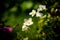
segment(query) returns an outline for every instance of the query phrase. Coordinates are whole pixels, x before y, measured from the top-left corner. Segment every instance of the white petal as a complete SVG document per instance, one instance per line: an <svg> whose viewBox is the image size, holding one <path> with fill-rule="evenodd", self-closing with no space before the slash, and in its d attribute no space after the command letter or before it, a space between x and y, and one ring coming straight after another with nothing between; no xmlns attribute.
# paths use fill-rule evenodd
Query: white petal
<svg viewBox="0 0 60 40"><path fill-rule="evenodd" d="M36 11L35 10L31 10L33 11L28 14L31 15L32 15L32 18L36 13Z"/></svg>
<svg viewBox="0 0 60 40"><path fill-rule="evenodd" d="M34 16L33 14L32 17Z"/></svg>
<svg viewBox="0 0 60 40"><path fill-rule="evenodd" d="M31 26L33 23L34 22L31 22Z"/></svg>
<svg viewBox="0 0 60 40"><path fill-rule="evenodd" d="M36 15L36 17L41 17L42 15L42 13L37 12Z"/></svg>
<svg viewBox="0 0 60 40"><path fill-rule="evenodd" d="M26 26L27 25L23 25L22 28L25 28Z"/></svg>
<svg viewBox="0 0 60 40"><path fill-rule="evenodd" d="M42 8L38 8L37 10L38 12L44 10Z"/></svg>
<svg viewBox="0 0 60 40"><path fill-rule="evenodd" d="M32 10L32 12L37 12L34 10Z"/></svg>
<svg viewBox="0 0 60 40"><path fill-rule="evenodd" d="M29 15L32 15L32 12L30 12Z"/></svg>
<svg viewBox="0 0 60 40"><path fill-rule="evenodd" d="M28 20L26 19L24 19L24 22Z"/></svg>
<svg viewBox="0 0 60 40"><path fill-rule="evenodd" d="M22 26L22 31L24 31L29 30L27 29L30 28L25 25Z"/></svg>
<svg viewBox="0 0 60 40"><path fill-rule="evenodd" d="M32 20L32 18L29 18L29 20Z"/></svg>
<svg viewBox="0 0 60 40"><path fill-rule="evenodd" d="M57 9L54 11L57 12L59 10Z"/></svg>
<svg viewBox="0 0 60 40"><path fill-rule="evenodd" d="M41 11L46 9L46 6L44 5L39 5L39 8Z"/></svg>

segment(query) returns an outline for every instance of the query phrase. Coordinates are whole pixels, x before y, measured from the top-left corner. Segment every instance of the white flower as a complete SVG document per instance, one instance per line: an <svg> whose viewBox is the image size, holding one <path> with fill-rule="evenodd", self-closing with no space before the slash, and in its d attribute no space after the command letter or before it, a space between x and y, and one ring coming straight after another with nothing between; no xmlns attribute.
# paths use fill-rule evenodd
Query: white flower
<svg viewBox="0 0 60 40"><path fill-rule="evenodd" d="M35 10L31 10L33 11L28 14L31 15L32 15L32 18L36 13L36 11Z"/></svg>
<svg viewBox="0 0 60 40"><path fill-rule="evenodd" d="M42 17L42 13L37 12L36 15L36 17Z"/></svg>
<svg viewBox="0 0 60 40"><path fill-rule="evenodd" d="M44 5L39 5L39 9L38 7L37 11L41 11L46 9L46 6Z"/></svg>
<svg viewBox="0 0 60 40"><path fill-rule="evenodd" d="M46 9L46 6L44 5L39 5L39 8Z"/></svg>
<svg viewBox="0 0 60 40"><path fill-rule="evenodd" d="M42 11L43 9L42 8L38 8L37 11Z"/></svg>
<svg viewBox="0 0 60 40"><path fill-rule="evenodd" d="M28 18L30 19L24 19L24 25L27 25L28 26L33 24L32 19L33 18Z"/></svg>
<svg viewBox="0 0 60 40"><path fill-rule="evenodd" d="M22 31L24 31L29 30L27 29L30 28L25 25L22 26Z"/></svg>
<svg viewBox="0 0 60 40"><path fill-rule="evenodd" d="M59 10L57 9L54 11L57 12Z"/></svg>

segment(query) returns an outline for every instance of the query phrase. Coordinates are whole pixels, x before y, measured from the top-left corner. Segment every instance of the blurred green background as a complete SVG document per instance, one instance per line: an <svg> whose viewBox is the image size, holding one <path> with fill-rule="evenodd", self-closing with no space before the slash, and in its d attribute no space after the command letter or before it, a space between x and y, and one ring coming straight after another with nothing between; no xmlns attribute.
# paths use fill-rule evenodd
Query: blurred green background
<svg viewBox="0 0 60 40"><path fill-rule="evenodd" d="M59 21L57 22L58 23L58 25L60 24L60 17L59 16L60 16L59 12L60 13L60 3L59 2L60 2L60 0L2 0L0 1L0 24L4 24L5 23L6 26L8 26L8 25L11 26L12 28L14 28L14 25L18 23L19 24L19 26L17 26L17 28L15 28L13 31L15 36L16 35L16 37L13 40L23 40L26 37L30 38L28 40L53 40L55 37L54 38L52 37L53 33L50 35L51 32L48 34L46 33L47 34L47 36L45 35L45 36L41 36L41 34L39 33L41 29L41 27L39 27L40 24L37 23L38 20L42 21L41 20L44 20L45 21L45 19L46 19L46 22L48 18L46 19L45 17L44 19L39 19L39 18L33 17L33 22L35 23L32 26L30 26L31 30L25 32L22 32L22 26L25 18L28 18L32 16L29 16L29 12L31 12L34 9L37 10L37 8L39 7L40 4L42 4L42 5L46 5L47 8L47 12L46 11L44 15L46 14L47 15L47 13L51 14L51 16L49 20L51 20L51 21L48 21L52 23L49 25L46 24L46 25L44 26L45 27L44 29L45 30L44 32L47 32L47 30L52 31L50 30L50 27L47 27L47 28L45 26L47 25L47 26L51 26L51 29L52 29L52 24L53 24L54 27L56 20L55 18L57 18L58 15L58 19ZM58 12L56 13L54 11L55 11L55 9L58 9ZM44 22L41 23L42 26L44 24ZM52 20L51 18L53 18ZM25 40L27 40L26 38ZM48 29L46 30L46 29ZM59 22L59 23L58 23ZM59 26L60 27L60 26ZM56 29L57 30L57 29ZM55 34L54 34L55 35ZM47 37L47 38L46 37Z"/></svg>

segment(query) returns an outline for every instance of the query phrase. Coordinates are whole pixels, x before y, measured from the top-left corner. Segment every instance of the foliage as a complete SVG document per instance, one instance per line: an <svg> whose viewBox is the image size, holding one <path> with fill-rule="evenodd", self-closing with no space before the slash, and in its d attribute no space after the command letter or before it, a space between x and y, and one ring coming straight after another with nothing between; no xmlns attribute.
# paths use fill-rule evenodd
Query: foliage
<svg viewBox="0 0 60 40"><path fill-rule="evenodd" d="M0 24L2 24L3 26L4 22L7 27L8 25L12 27L13 29L13 33L12 31L14 38L12 39L17 40L57 40L60 36L60 31L59 33L60 29L60 13L59 15L60 11L60 8L59 10L60 6L60 2L59 4L60 0L52 0L54 1L50 0L4 0L0 1L2 2L0 6L1 6L0 8L2 9L0 9L1 11L0 14L1 12L0 16L1 20L0 19ZM33 14L29 15L29 11L30 13L33 9L37 11L37 10L39 6L40 5L45 5L47 9L42 11L39 11L43 14L42 17L34 17L36 16L35 14L33 18L31 15ZM22 31L22 27L24 22L24 19L27 19L31 17L32 19L31 23L33 20L33 24L28 26L30 28L28 30L24 31ZM16 24L20 24L18 26L14 25ZM4 6L2 6L2 5L3 5ZM16 26L16 27L15 28L15 26Z"/></svg>

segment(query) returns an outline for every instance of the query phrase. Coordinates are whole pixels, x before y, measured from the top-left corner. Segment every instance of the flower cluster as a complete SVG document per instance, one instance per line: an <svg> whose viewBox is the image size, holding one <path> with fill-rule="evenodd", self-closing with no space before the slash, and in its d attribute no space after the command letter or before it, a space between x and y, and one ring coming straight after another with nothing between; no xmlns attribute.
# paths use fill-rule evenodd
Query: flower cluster
<svg viewBox="0 0 60 40"><path fill-rule="evenodd" d="M39 5L39 7L36 12L36 10L31 10L33 11L28 14L33 16L32 17L36 14L36 17L41 17L42 15L42 13L40 11L46 10L46 6L44 5Z"/></svg>
<svg viewBox="0 0 60 40"><path fill-rule="evenodd" d="M29 27L27 27L33 24L32 18L28 18L30 19L24 19L24 22L22 27L22 31L28 30Z"/></svg>
<svg viewBox="0 0 60 40"><path fill-rule="evenodd" d="M44 5L39 5L39 7L36 12L36 10L31 10L33 11L28 14L32 16L32 17L36 15L36 17L42 17L43 14L39 11L41 11L46 10L46 6ZM27 27L33 24L32 18L28 18L30 19L24 19L24 22L22 27L22 31L28 30L29 27Z"/></svg>
<svg viewBox="0 0 60 40"><path fill-rule="evenodd" d="M39 5L39 8L37 10L39 11L46 10L46 6L44 5Z"/></svg>

